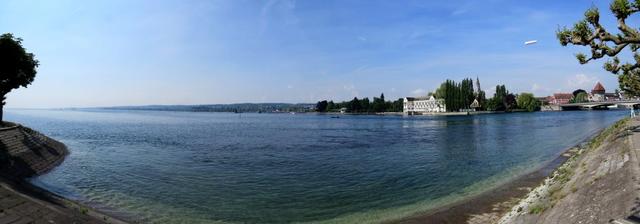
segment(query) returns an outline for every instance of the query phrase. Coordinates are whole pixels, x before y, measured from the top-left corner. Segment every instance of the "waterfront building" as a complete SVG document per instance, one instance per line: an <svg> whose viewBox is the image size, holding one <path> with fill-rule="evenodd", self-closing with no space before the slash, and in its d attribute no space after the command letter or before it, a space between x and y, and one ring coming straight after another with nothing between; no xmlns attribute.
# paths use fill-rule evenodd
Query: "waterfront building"
<svg viewBox="0 0 640 224"><path fill-rule="evenodd" d="M607 102L608 101L618 101L622 100L622 97L620 93L605 93L604 96Z"/></svg>
<svg viewBox="0 0 640 224"><path fill-rule="evenodd" d="M446 107L445 103L443 99L437 99L433 96L428 97L405 97L403 100L403 112L409 115L431 113L435 113L446 112Z"/></svg>
<svg viewBox="0 0 640 224"><path fill-rule="evenodd" d="M593 102L608 101L619 101L623 99L622 95L618 92L617 91L613 93L606 93L606 91L603 85L599 82L598 81L592 90L589 96L589 100Z"/></svg>
<svg viewBox="0 0 640 224"><path fill-rule="evenodd" d="M535 99L539 101L542 105L546 105L550 104L549 99L550 101L550 97L535 97Z"/></svg>
<svg viewBox="0 0 640 224"><path fill-rule="evenodd" d="M593 89L592 89L590 97L590 101L596 102L600 101L604 101L606 100L605 95L606 92L604 87L603 86L600 82L597 82Z"/></svg>
<svg viewBox="0 0 640 224"><path fill-rule="evenodd" d="M554 105L565 104L569 103L572 98L573 98L573 94L571 93L554 93L553 95L548 97L548 100L549 104Z"/></svg>
<svg viewBox="0 0 640 224"><path fill-rule="evenodd" d="M481 107L481 106L478 100L476 99L474 99L474 100L470 106L471 109L472 107L473 111L479 110L477 109Z"/></svg>

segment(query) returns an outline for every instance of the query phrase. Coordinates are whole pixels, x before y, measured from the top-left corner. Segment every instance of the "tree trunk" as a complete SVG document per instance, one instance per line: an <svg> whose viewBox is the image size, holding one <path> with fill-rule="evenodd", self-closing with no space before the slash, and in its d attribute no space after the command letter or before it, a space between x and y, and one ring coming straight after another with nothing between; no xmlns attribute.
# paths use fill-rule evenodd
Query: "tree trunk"
<svg viewBox="0 0 640 224"><path fill-rule="evenodd" d="M4 102L0 102L0 127L4 125L3 114L3 112Z"/></svg>
<svg viewBox="0 0 640 224"><path fill-rule="evenodd" d="M3 108L5 104L5 95L2 95L0 98L0 127L3 126L4 126L3 113Z"/></svg>

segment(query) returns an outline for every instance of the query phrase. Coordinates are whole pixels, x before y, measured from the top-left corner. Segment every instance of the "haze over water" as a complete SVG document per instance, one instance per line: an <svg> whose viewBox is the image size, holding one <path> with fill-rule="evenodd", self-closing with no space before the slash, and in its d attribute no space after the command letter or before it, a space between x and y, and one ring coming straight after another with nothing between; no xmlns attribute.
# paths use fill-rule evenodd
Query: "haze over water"
<svg viewBox="0 0 640 224"><path fill-rule="evenodd" d="M98 110L6 110L6 119L26 125L65 143L72 153L62 165L45 175L31 180L36 184L61 195L112 208L117 212L140 218L145 222L162 223L262 223L375 221L384 218L398 218L471 195L553 160L562 152L626 115L628 111L592 111L519 113L456 117L346 116L334 119L330 116L310 114L246 114Z"/></svg>

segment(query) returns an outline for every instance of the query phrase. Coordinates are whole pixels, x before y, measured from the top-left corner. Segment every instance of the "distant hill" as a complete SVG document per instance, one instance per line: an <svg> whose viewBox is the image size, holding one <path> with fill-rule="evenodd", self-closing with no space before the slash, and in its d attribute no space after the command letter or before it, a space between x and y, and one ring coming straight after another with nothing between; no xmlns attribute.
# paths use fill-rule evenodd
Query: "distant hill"
<svg viewBox="0 0 640 224"><path fill-rule="evenodd" d="M268 113L279 112L309 112L314 111L315 104L307 104L301 103L297 104L281 103L241 103L237 104L218 104L196 105L157 105L133 106L100 107L102 109L129 110L142 110L165 111L179 111L202 112L264 112Z"/></svg>

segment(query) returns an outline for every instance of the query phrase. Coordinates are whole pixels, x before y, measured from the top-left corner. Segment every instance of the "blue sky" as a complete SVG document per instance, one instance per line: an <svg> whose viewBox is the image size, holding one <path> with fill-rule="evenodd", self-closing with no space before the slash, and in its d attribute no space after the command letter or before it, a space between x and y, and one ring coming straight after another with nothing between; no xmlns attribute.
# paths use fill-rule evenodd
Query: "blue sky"
<svg viewBox="0 0 640 224"><path fill-rule="evenodd" d="M511 92L532 92L539 95L571 91L577 88L590 89L599 80L609 91L617 87L617 78L602 69L601 62L581 66L572 55L578 52L588 52L585 48L560 46L554 35L559 25L571 25L582 17L585 10L594 4L601 9L603 23L614 32L614 20L608 10L608 1L387 1L277 0L177 1L0 1L0 33L10 32L22 38L28 51L35 53L41 64L35 81L31 86L12 91L8 96L7 107L71 107L160 104L198 104L252 102L315 102L321 99L345 100L355 97L372 97L384 92L387 98L421 95L436 88L444 79L480 78L483 89L492 92L496 84L505 84ZM522 42L534 39L539 41L537 45L524 46Z"/></svg>

